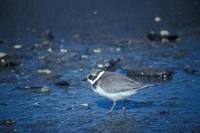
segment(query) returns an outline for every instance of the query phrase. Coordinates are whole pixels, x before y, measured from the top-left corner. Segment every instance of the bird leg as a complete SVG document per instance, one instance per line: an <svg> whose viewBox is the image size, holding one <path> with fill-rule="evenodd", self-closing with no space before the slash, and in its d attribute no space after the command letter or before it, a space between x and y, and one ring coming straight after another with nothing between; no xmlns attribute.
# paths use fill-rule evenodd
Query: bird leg
<svg viewBox="0 0 200 133"><path fill-rule="evenodd" d="M126 98L123 103L122 111L125 111L126 110L127 100Z"/></svg>
<svg viewBox="0 0 200 133"><path fill-rule="evenodd" d="M116 101L113 101L113 103L111 109L110 108L109 113L111 113L116 105Z"/></svg>

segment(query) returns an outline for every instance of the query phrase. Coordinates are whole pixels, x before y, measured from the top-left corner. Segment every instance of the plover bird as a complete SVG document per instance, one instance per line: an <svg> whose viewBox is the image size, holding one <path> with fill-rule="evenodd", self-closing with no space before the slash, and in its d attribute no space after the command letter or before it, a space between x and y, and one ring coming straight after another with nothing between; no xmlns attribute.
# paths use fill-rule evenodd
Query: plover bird
<svg viewBox="0 0 200 133"><path fill-rule="evenodd" d="M96 93L113 101L112 107L110 108L109 112L112 112L118 100L124 100L124 105L122 109L125 110L126 102L127 98L132 95L136 94L138 91L138 90L142 89L146 87L152 86L153 85L144 84L133 80L123 75L116 73L108 71L106 71L98 69L94 69L88 74L87 79L91 85L92 90Z"/></svg>

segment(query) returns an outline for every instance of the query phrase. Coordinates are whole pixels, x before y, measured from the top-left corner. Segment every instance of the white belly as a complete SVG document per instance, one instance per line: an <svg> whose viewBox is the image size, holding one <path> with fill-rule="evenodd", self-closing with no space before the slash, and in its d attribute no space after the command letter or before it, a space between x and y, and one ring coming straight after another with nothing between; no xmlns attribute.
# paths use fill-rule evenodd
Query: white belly
<svg viewBox="0 0 200 133"><path fill-rule="evenodd" d="M95 89L93 89L93 91L101 96L105 97L114 101L122 100L127 98L132 95L137 93L137 91L135 90L126 91L122 92L114 93L109 93L105 92L102 88L98 87Z"/></svg>

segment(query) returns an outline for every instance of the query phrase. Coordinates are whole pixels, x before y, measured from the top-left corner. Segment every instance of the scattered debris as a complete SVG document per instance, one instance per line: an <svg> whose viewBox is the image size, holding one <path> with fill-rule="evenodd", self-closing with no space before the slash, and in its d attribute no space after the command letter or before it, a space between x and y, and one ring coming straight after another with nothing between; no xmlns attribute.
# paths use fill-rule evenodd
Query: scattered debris
<svg viewBox="0 0 200 133"><path fill-rule="evenodd" d="M169 32L165 30L161 30L159 34L154 32L155 31L153 31L149 33L148 34L147 36L150 41L153 42L164 42L162 43L167 42L177 42L179 38L179 36L177 35L173 35L169 33Z"/></svg>
<svg viewBox="0 0 200 133"><path fill-rule="evenodd" d="M46 93L50 93L51 91L51 89L47 87L42 87L41 90L41 92Z"/></svg>
<svg viewBox="0 0 200 133"><path fill-rule="evenodd" d="M16 121L11 119L6 119L8 120L0 120L0 125L10 126L16 124Z"/></svg>
<svg viewBox="0 0 200 133"><path fill-rule="evenodd" d="M67 49L65 49L61 48L60 51L62 53L67 53Z"/></svg>
<svg viewBox="0 0 200 133"><path fill-rule="evenodd" d="M51 70L47 69L38 69L38 71L37 69L38 73L47 74L51 74Z"/></svg>
<svg viewBox="0 0 200 133"><path fill-rule="evenodd" d="M139 76L153 78L157 78L165 80L167 80L171 79L174 72L170 69L158 68L139 68L132 70L128 70L127 76L129 76L131 78Z"/></svg>

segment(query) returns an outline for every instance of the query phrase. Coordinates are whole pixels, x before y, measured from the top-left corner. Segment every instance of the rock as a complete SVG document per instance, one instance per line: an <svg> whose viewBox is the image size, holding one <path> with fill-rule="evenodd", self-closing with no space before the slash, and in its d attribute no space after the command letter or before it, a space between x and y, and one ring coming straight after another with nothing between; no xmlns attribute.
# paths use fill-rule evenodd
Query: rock
<svg viewBox="0 0 200 133"><path fill-rule="evenodd" d="M48 48L48 52L52 52L53 51L52 48Z"/></svg>
<svg viewBox="0 0 200 133"><path fill-rule="evenodd" d="M152 42L164 42L162 43L167 42L177 42L179 38L179 36L177 35L171 35L168 31L164 30L161 30L159 34L154 32L155 31L153 31L149 33L148 32L147 38Z"/></svg>
<svg viewBox="0 0 200 133"><path fill-rule="evenodd" d="M131 78L140 76L145 77L153 78L158 79L166 80L171 79L174 72L170 69L158 68L139 68L132 70L128 70L127 76Z"/></svg>
<svg viewBox="0 0 200 133"><path fill-rule="evenodd" d="M7 53L1 52L0 53L0 59L5 57L6 55L7 57Z"/></svg>
<svg viewBox="0 0 200 133"><path fill-rule="evenodd" d="M61 80L59 81L58 81L54 83L55 85L65 87L63 86L67 87L71 84L67 83L69 82L65 80Z"/></svg>
<svg viewBox="0 0 200 133"><path fill-rule="evenodd" d="M51 89L47 87L42 87L41 90L42 93L50 93L51 91Z"/></svg>
<svg viewBox="0 0 200 133"><path fill-rule="evenodd" d="M101 48L97 48L92 50L94 51L92 52L99 54L102 52Z"/></svg>
<svg viewBox="0 0 200 133"><path fill-rule="evenodd" d="M88 103L84 103L80 104L82 107L89 109L90 107Z"/></svg>
<svg viewBox="0 0 200 133"><path fill-rule="evenodd" d="M38 73L45 74L51 74L51 70L47 69L38 69L38 71L37 69Z"/></svg>
<svg viewBox="0 0 200 133"><path fill-rule="evenodd" d="M162 19L158 16L154 18L155 23L156 22L160 22L161 20Z"/></svg>
<svg viewBox="0 0 200 133"><path fill-rule="evenodd" d="M16 124L16 121L11 119L6 119L8 120L0 120L0 125L10 126Z"/></svg>
<svg viewBox="0 0 200 133"><path fill-rule="evenodd" d="M60 51L62 53L67 53L67 49L65 49L61 48Z"/></svg>
<svg viewBox="0 0 200 133"><path fill-rule="evenodd" d="M5 68L12 68L18 66L20 64L19 60L13 57L6 55L1 55L5 57L0 58L0 67Z"/></svg>
<svg viewBox="0 0 200 133"><path fill-rule="evenodd" d="M197 69L193 66L189 64L185 64L183 68L184 71L189 74L196 74L198 71L198 69Z"/></svg>
<svg viewBox="0 0 200 133"><path fill-rule="evenodd" d="M15 49L19 49L23 47L21 46L23 45L17 44L13 46Z"/></svg>

